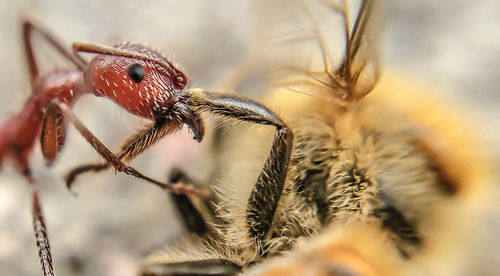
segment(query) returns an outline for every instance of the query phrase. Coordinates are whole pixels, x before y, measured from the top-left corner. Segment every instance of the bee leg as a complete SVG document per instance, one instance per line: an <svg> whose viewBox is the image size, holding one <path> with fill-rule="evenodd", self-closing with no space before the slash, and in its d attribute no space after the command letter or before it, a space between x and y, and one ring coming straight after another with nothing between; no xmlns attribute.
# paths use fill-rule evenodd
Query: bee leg
<svg viewBox="0 0 500 276"><path fill-rule="evenodd" d="M123 144L119 153L116 154L121 161L129 161L136 157L136 156L155 143L160 139L178 129L178 124L175 122L168 122L165 118L161 118L156 120L156 121L130 136ZM72 184L79 175L90 171L97 172L107 169L110 165L105 162L99 162L95 163L89 164L79 166L71 170L66 177L66 185L71 191Z"/></svg>
<svg viewBox="0 0 500 276"><path fill-rule="evenodd" d="M214 256L203 259L197 259L204 254L196 254L196 249L191 259L186 260L186 255L182 254L182 261L175 261L177 253L170 254L162 251L161 258L149 261L143 264L139 275L144 276L175 276L179 275L220 276L238 275L241 271L241 267L229 260ZM206 212L208 205L206 200L200 203L192 200L200 200L196 197L189 197L183 194L177 194L170 192L169 194L185 226L189 232L197 235L191 240L194 244L198 244L192 248L197 248L197 246L205 246L212 241L220 240L220 237L214 237L214 235L218 235L218 231L211 231L210 224L207 224L207 220L211 221L215 220L215 212L211 209ZM192 182L179 168L173 168L169 176L169 182L174 184L179 183L187 184ZM168 262L164 257L166 253L168 257Z"/></svg>
<svg viewBox="0 0 500 276"><path fill-rule="evenodd" d="M274 214L280 198L284 185L288 168L292 147L293 134L286 124L276 115L267 108L251 100L238 96L221 94L199 90L190 90L191 94L189 105L196 109L244 121L273 126L277 129L270 152L262 170L257 179L256 183L251 192L247 206L246 218L249 236L253 239L260 252L262 252L261 242L270 228Z"/></svg>
<svg viewBox="0 0 500 276"><path fill-rule="evenodd" d="M177 194L170 191L169 196L175 207L179 216L185 227L189 232L201 236L207 233L209 229L208 228L205 218L188 196L184 194ZM171 172L169 178L169 182L174 184L181 183L187 184L191 182L188 178L180 169L174 168ZM212 218L213 220L214 214L210 213L213 217Z"/></svg>
<svg viewBox="0 0 500 276"><path fill-rule="evenodd" d="M184 194L177 194L169 191L169 196L175 207L186 229L191 233L201 236L205 234L208 230L208 228L205 220L201 214L196 208L189 198L189 197Z"/></svg>
<svg viewBox="0 0 500 276"><path fill-rule="evenodd" d="M223 259L206 259L204 260L197 260L172 263L157 263L149 264L143 267L140 275L145 276L171 276L178 275L217 276L223 276L236 275L241 272L241 268L231 261Z"/></svg>

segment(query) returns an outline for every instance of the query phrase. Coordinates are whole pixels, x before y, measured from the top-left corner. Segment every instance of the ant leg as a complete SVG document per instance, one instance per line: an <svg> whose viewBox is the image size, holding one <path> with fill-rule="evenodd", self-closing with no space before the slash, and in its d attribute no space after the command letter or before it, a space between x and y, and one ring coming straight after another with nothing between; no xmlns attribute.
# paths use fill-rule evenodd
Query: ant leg
<svg viewBox="0 0 500 276"><path fill-rule="evenodd" d="M33 224L35 235L36 243L40 260L42 271L44 276L54 276L54 272L51 251L46 228L38 192L35 181L34 181L28 168L23 173L30 185L32 189L32 212Z"/></svg>
<svg viewBox="0 0 500 276"><path fill-rule="evenodd" d="M85 69L87 62L79 56L72 53L70 50L63 46L64 44L59 41L51 32L46 29L40 24L32 20L34 19L29 19L25 18L22 23L22 29L23 43L25 51L27 58L28 67L30 75L30 79L31 87L33 88L39 76L39 71L37 63L34 55L32 39L32 35L33 31L37 32L42 36L62 55L74 64L81 70Z"/></svg>
<svg viewBox="0 0 500 276"><path fill-rule="evenodd" d="M174 185L170 183L163 183L148 177L144 175L132 167L125 164L116 156L90 132L76 116L72 112L68 106L54 99L47 107L44 117L41 139L42 145L42 153L48 162L52 162L57 154L58 146L58 138L60 135L59 130L65 128L51 122L58 121L54 118L61 116L73 124L80 133L109 165L113 167L116 171L122 172L126 174L146 181L156 185L161 188L171 190L176 193L194 194L203 198L208 196L206 192L200 190L193 187L187 187L181 184Z"/></svg>
<svg viewBox="0 0 500 276"><path fill-rule="evenodd" d="M108 163L102 162L100 163L93 163L79 166L73 169L67 174L65 178L66 182L66 185L69 190L72 190L73 184L77 177L80 174L92 171L95 172L99 172L108 168Z"/></svg>
<svg viewBox="0 0 500 276"><path fill-rule="evenodd" d="M32 205L33 222L35 234L36 241L43 273L43 275L54 275L50 245L42 212L41 206L37 189L33 187L33 194L32 198L33 206Z"/></svg>
<svg viewBox="0 0 500 276"><path fill-rule="evenodd" d="M207 217L211 222L215 221L215 211L206 204L205 199L202 203L195 205L187 195L170 192L169 195L176 208L177 211L187 230L200 236L204 234L208 231L208 228L205 217ZM99 163L97 164L91 164L78 167L70 172L67 178L67 185L71 190L71 184L77 174L91 170L98 171L108 168L108 163ZM180 184L186 186L192 182L183 172L177 169L173 169L168 182L174 184ZM202 208L204 212L202 214L198 209Z"/></svg>
<svg viewBox="0 0 500 276"><path fill-rule="evenodd" d="M191 94L187 104L197 111L206 111L215 114L255 123L274 126L276 129L276 134L273 140L270 153L251 193L248 201L246 217L249 234L252 239L256 242L258 247L266 234L270 228L273 217L283 189L287 173L292 147L293 134L286 124L276 115L265 107L251 100L238 96L221 94L199 90L190 90Z"/></svg>
<svg viewBox="0 0 500 276"><path fill-rule="evenodd" d="M166 135L171 133L179 128L178 123L169 121L163 118L156 120L153 124L143 129L129 137L121 148L120 154L116 154L121 161L129 161L136 157L139 154ZM66 186L70 189L77 176L83 173L90 171L98 172L108 168L108 163L104 162L98 162L100 163L95 163L79 166L70 171L66 177Z"/></svg>

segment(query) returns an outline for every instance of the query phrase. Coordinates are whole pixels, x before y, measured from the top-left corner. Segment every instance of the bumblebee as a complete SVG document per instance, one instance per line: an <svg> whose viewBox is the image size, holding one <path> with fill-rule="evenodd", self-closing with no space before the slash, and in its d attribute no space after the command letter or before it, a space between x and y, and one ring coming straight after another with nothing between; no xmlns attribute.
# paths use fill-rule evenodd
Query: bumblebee
<svg viewBox="0 0 500 276"><path fill-rule="evenodd" d="M312 34L321 52L321 69L289 66L286 74L279 74L278 81L284 87L272 91L260 102L274 123L255 119L251 122L276 126L275 130L250 128L221 116L216 117L223 133L217 146L219 170L212 183L214 195L207 201L181 195L172 195L173 201L192 237L183 243L151 256L142 266L141 275L231 275L240 273L254 275L458 275L468 264L467 251L472 247L482 211L486 208L484 198L491 182L488 160L475 149L476 142L455 110L444 105L432 90L409 80L389 74L381 75L377 61L376 44L380 23L379 1L366 0L359 2L357 16L351 25L348 5L356 1L319 1L328 11L341 19L345 35L345 50L340 62L334 62L328 50L328 42L316 28ZM175 171L170 178L174 182L193 183L183 171Z"/></svg>

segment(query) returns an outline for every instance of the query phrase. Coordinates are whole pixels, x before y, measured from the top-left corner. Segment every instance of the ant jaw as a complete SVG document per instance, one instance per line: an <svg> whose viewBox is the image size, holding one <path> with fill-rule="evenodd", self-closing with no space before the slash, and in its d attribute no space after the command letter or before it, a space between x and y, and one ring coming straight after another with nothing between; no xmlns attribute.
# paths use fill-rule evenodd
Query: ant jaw
<svg viewBox="0 0 500 276"><path fill-rule="evenodd" d="M167 117L171 120L175 120L182 124L184 124L192 131L194 135L193 139L199 143L202 141L205 134L205 129L203 121L198 111L193 108L190 108L190 105L186 104L184 101L180 100L175 103L172 109L168 111L168 115L164 114L159 117Z"/></svg>
<svg viewBox="0 0 500 276"><path fill-rule="evenodd" d="M184 119L183 121L189 129L193 132L194 136L193 139L200 143L203 139L205 132L204 126L203 122L200 117L196 113L193 117Z"/></svg>

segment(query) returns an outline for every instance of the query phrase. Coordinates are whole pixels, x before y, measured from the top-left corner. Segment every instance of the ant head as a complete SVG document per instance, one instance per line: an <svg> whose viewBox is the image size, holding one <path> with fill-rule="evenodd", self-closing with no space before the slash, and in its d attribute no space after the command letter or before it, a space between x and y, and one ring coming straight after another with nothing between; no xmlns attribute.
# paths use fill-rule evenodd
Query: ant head
<svg viewBox="0 0 500 276"><path fill-rule="evenodd" d="M197 111L190 108L186 102L189 97L184 89L187 83L186 76L158 52L138 44L123 43L114 47L105 46L89 43L75 42L73 46L74 51L98 54L91 60L84 73L84 79L87 86L96 96L105 96L113 100L128 111L139 116L157 121L167 120L171 124L178 126L184 123L193 131L195 140L199 142L203 139L204 133L203 123Z"/></svg>
<svg viewBox="0 0 500 276"><path fill-rule="evenodd" d="M130 112L145 118L154 119L156 114L167 114L182 94L187 81L185 75L177 69L165 57L151 49L138 44L125 43L111 47L82 43L74 45L74 50L99 54L92 59L84 73L85 82L95 95L108 97Z"/></svg>

